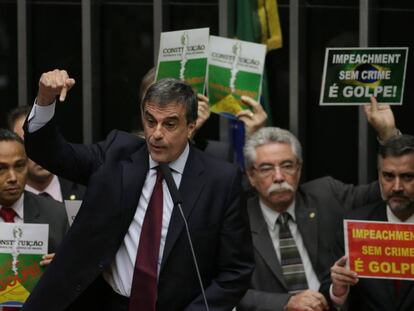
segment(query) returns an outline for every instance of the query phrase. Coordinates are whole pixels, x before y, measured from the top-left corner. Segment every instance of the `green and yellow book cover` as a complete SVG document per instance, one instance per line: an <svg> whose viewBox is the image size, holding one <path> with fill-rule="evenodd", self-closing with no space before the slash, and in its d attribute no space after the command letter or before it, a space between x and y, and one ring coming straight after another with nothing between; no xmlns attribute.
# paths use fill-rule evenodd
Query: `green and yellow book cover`
<svg viewBox="0 0 414 311"><path fill-rule="evenodd" d="M210 46L208 70L208 93L211 111L232 118L239 112L249 108L243 104L240 99L243 95L248 96L258 101L260 96L266 49L266 45L214 36L210 36Z"/></svg>
<svg viewBox="0 0 414 311"><path fill-rule="evenodd" d="M165 32L161 33L156 79L157 81L164 78L171 77L184 80L190 84L199 93L203 94L205 87L205 81L207 66L209 34L209 28L202 28L198 29L192 29L177 31Z"/></svg>
<svg viewBox="0 0 414 311"><path fill-rule="evenodd" d="M6 306L21 307L29 296L42 274L43 268L39 265L43 255L47 253L48 245L48 224L43 224L0 223L0 306Z"/></svg>

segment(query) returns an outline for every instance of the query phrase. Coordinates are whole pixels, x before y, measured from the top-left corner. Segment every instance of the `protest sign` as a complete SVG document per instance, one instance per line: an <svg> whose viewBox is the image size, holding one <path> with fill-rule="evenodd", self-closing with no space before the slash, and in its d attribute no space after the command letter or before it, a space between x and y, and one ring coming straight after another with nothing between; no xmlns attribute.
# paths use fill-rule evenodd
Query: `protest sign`
<svg viewBox="0 0 414 311"><path fill-rule="evenodd" d="M47 254L48 246L48 235L49 225L45 224L2 223L0 223L0 306L8 306L21 307L28 297L37 283L43 271L39 264L43 255Z"/></svg>
<svg viewBox="0 0 414 311"><path fill-rule="evenodd" d="M385 278L414 280L414 224L396 223L368 221L344 220L345 251L349 258L348 262L350 270L355 271L359 277L376 278Z"/></svg>
<svg viewBox="0 0 414 311"><path fill-rule="evenodd" d="M363 105L369 103L371 96L376 96L378 103L393 104L402 104L403 96L408 48L326 48L320 99L320 105Z"/></svg>
<svg viewBox="0 0 414 311"><path fill-rule="evenodd" d="M207 68L209 34L209 28L201 28L199 29L192 29L177 31L165 32L161 33L160 44L156 77L157 81L164 78L171 77L184 80L194 87L197 93L204 94L206 72Z"/></svg>
<svg viewBox="0 0 414 311"><path fill-rule="evenodd" d="M208 71L208 92L210 107L210 111L229 117L234 117L239 112L249 107L243 104L240 99L242 95L248 96L258 101L260 96L266 49L265 45L232 39L210 36L210 47Z"/></svg>

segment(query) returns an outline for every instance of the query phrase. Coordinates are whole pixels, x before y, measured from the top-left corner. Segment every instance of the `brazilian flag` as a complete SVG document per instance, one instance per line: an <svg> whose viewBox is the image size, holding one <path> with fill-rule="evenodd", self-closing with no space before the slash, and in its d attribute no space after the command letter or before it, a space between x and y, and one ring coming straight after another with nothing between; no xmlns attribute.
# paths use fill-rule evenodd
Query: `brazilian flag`
<svg viewBox="0 0 414 311"><path fill-rule="evenodd" d="M282 47L282 36L278 11L277 6L277 0L229 0L228 15L228 27L229 37L247 41L265 44L268 51ZM238 120L230 120L230 128L233 147L236 153L236 158L238 163L243 167L243 156L242 151L244 144L244 127ZM268 124L272 124L272 113L269 98L266 72L264 72L262 90L261 103L268 116Z"/></svg>

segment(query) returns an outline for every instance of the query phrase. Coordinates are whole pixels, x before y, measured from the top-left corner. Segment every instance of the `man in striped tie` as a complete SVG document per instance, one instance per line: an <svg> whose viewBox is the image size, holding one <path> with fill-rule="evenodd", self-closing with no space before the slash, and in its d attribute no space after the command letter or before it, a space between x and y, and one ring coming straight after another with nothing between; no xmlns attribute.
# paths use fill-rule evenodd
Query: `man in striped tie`
<svg viewBox="0 0 414 311"><path fill-rule="evenodd" d="M319 178L299 185L302 165L302 155L301 146L297 138L289 131L273 127L263 128L252 135L246 143L244 151L247 174L250 182L257 192L257 197L250 198L247 205L254 248L256 266L253 274L250 288L238 306L238 311L251 310L303 310L322 311L328 308L327 301L319 292L320 283L324 274L333 265L330 251L335 242L335 233L339 226L346 211L380 199L380 192L377 182L362 186L347 185L330 177ZM397 133L392 112L389 108L377 108L375 101L366 110L368 119L377 132L379 139L384 140Z"/></svg>

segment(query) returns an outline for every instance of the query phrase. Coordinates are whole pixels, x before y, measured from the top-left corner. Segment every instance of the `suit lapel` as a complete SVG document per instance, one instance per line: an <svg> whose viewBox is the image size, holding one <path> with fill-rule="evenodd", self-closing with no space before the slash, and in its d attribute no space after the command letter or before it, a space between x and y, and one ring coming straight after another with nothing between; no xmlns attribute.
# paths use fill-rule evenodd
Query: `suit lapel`
<svg viewBox="0 0 414 311"><path fill-rule="evenodd" d="M299 230L310 259L315 270L317 259L317 255L318 243L317 238L318 234L318 218L317 209L314 207L306 207L302 197L297 194L295 204L295 211L297 226Z"/></svg>
<svg viewBox="0 0 414 311"><path fill-rule="evenodd" d="M269 234L268 228L263 216L259 203L259 199L257 197L250 200L248 206L248 210L252 235L253 244L255 248L274 275L278 280L285 288L287 291L287 286L284 280L282 269L279 261L276 254L273 243Z"/></svg>
<svg viewBox="0 0 414 311"><path fill-rule="evenodd" d="M25 223L38 223L40 218L40 212L37 205L35 201L33 201L27 193L25 190L25 192L23 204L24 216L23 214L24 222Z"/></svg>
<svg viewBox="0 0 414 311"><path fill-rule="evenodd" d="M205 182L203 178L204 165L199 158L195 156L196 151L190 146L190 151L183 173L179 189L183 199L182 209L187 222L189 222L189 217L193 209L196 205L200 193L204 186ZM178 207L175 206L172 213L170 221L163 254L161 270L171 251L173 246L184 227L184 223Z"/></svg>
<svg viewBox="0 0 414 311"><path fill-rule="evenodd" d="M149 157L146 145L145 145L132 155L129 160L122 162L122 191L121 206L123 218L123 226L129 226L136 211L141 193L139 190L143 188L149 168Z"/></svg>

